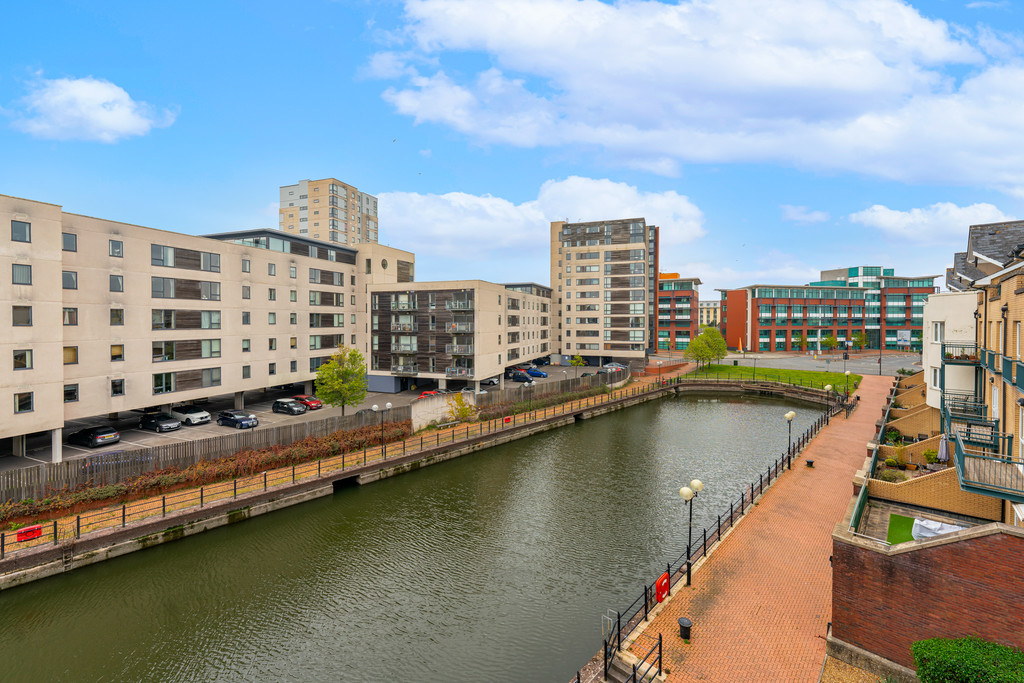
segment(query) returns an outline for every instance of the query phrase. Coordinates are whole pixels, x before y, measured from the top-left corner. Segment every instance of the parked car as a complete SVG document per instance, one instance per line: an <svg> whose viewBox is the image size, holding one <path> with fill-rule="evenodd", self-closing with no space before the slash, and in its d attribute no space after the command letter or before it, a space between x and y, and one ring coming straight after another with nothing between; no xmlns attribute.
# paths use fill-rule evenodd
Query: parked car
<svg viewBox="0 0 1024 683"><path fill-rule="evenodd" d="M118 443L120 439L120 433L115 429L108 426L93 426L77 431L71 434L68 438L69 443L86 446L91 448Z"/></svg>
<svg viewBox="0 0 1024 683"><path fill-rule="evenodd" d="M173 431L181 428L181 422L167 413L160 412L158 413L146 413L140 420L139 429L150 429L158 433L166 431Z"/></svg>
<svg viewBox="0 0 1024 683"><path fill-rule="evenodd" d="M603 368L614 369L627 369L627 366L615 362L611 362L604 365Z"/></svg>
<svg viewBox="0 0 1024 683"><path fill-rule="evenodd" d="M499 385L500 381L497 377L493 377L481 381L481 385L495 386Z"/></svg>
<svg viewBox="0 0 1024 683"><path fill-rule="evenodd" d="M292 397L294 400L303 405L310 410L315 410L323 407L322 401L316 397L311 395L297 395Z"/></svg>
<svg viewBox="0 0 1024 683"><path fill-rule="evenodd" d="M595 373L585 372L581 374L580 375L581 379L583 377L593 376L594 374Z"/></svg>
<svg viewBox="0 0 1024 683"><path fill-rule="evenodd" d="M487 391L482 389L476 390L472 387L464 387L461 391L462 393L477 394L484 394L488 393Z"/></svg>
<svg viewBox="0 0 1024 683"><path fill-rule="evenodd" d="M531 376L524 372L518 371L514 371L511 375L510 379L517 382L532 382Z"/></svg>
<svg viewBox="0 0 1024 683"><path fill-rule="evenodd" d="M439 392L435 390L427 390L429 391L424 391L418 396L416 400L423 399L432 396L438 395Z"/></svg>
<svg viewBox="0 0 1024 683"><path fill-rule="evenodd" d="M304 414L308 409L306 405L294 399L276 399L272 407L272 412L277 413L283 413L295 415Z"/></svg>
<svg viewBox="0 0 1024 683"><path fill-rule="evenodd" d="M217 425L230 426L237 428L255 428L258 424L258 420L255 415L243 410L234 409L230 410L222 411L217 418Z"/></svg>
<svg viewBox="0 0 1024 683"><path fill-rule="evenodd" d="M616 371L615 369L601 368L600 368L593 374L600 375L609 375Z"/></svg>
<svg viewBox="0 0 1024 683"><path fill-rule="evenodd" d="M547 372L540 370L536 368L530 368L526 370L526 373L532 377L545 378L548 376Z"/></svg>
<svg viewBox="0 0 1024 683"><path fill-rule="evenodd" d="M536 366L541 366L550 365L550 358L541 358L536 361Z"/></svg>
<svg viewBox="0 0 1024 683"><path fill-rule="evenodd" d="M195 405L181 405L171 408L170 413L171 417L176 418L184 424L189 426L211 422L211 415L206 411Z"/></svg>

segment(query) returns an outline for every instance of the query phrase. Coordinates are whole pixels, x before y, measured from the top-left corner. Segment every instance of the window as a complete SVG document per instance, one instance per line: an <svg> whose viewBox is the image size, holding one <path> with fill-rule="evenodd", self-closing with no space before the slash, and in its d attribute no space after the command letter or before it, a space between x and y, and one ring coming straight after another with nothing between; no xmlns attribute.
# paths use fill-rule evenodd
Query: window
<svg viewBox="0 0 1024 683"><path fill-rule="evenodd" d="M270 338L268 341L268 349L272 351L276 350L277 348L276 338Z"/></svg>
<svg viewBox="0 0 1024 683"><path fill-rule="evenodd" d="M201 311L201 329L221 329L221 311Z"/></svg>
<svg viewBox="0 0 1024 683"><path fill-rule="evenodd" d="M111 382L111 396L123 396L125 393L125 379L112 379Z"/></svg>
<svg viewBox="0 0 1024 683"><path fill-rule="evenodd" d="M79 399L79 384L71 384L69 385L64 385L64 403L73 402L77 402Z"/></svg>
<svg viewBox="0 0 1024 683"><path fill-rule="evenodd" d="M221 355L221 340L218 339L201 340L201 356L204 358L219 358Z"/></svg>
<svg viewBox="0 0 1024 683"><path fill-rule="evenodd" d="M274 312L269 312L268 315L268 324L272 325L276 325L276 313Z"/></svg>
<svg viewBox="0 0 1024 683"><path fill-rule="evenodd" d="M220 254L203 252L201 254L201 271L220 272Z"/></svg>
<svg viewBox="0 0 1024 683"><path fill-rule="evenodd" d="M78 286L77 276L77 272L73 271L62 271L62 288L68 290L77 290Z"/></svg>
<svg viewBox="0 0 1024 683"><path fill-rule="evenodd" d="M151 294L153 298L174 298L175 294L175 280L170 278L152 277L152 289Z"/></svg>
<svg viewBox="0 0 1024 683"><path fill-rule="evenodd" d="M32 274L31 265L17 264L12 264L12 284L31 285L32 283Z"/></svg>
<svg viewBox="0 0 1024 683"><path fill-rule="evenodd" d="M175 373L158 373L153 375L153 394L159 394L173 392L175 389Z"/></svg>
<svg viewBox="0 0 1024 683"><path fill-rule="evenodd" d="M115 326L124 325L124 309L118 308L111 308L110 311L110 325Z"/></svg>
<svg viewBox="0 0 1024 683"><path fill-rule="evenodd" d="M276 301L276 289L274 288L268 288L268 300L272 301Z"/></svg>
<svg viewBox="0 0 1024 683"><path fill-rule="evenodd" d="M247 273L251 272L251 261L248 259L242 259L242 272Z"/></svg>
<svg viewBox="0 0 1024 683"><path fill-rule="evenodd" d="M12 232L11 241L31 243L31 224L26 222L11 220L11 230Z"/></svg>
<svg viewBox="0 0 1024 683"><path fill-rule="evenodd" d="M292 360L291 362L290 360L290 372L295 373L293 372L297 372L297 362L296 360Z"/></svg>
<svg viewBox="0 0 1024 683"><path fill-rule="evenodd" d="M245 379L251 378L251 366L245 364L242 368L242 378Z"/></svg>
<svg viewBox="0 0 1024 683"><path fill-rule="evenodd" d="M111 292L124 292L123 275L109 275L109 286Z"/></svg>
<svg viewBox="0 0 1024 683"><path fill-rule="evenodd" d="M151 265L157 266L174 267L174 248L158 245L151 245Z"/></svg>
<svg viewBox="0 0 1024 683"><path fill-rule="evenodd" d="M249 352L251 349L251 339L242 339L241 342L242 348L242 352Z"/></svg>
<svg viewBox="0 0 1024 683"><path fill-rule="evenodd" d="M78 346L71 346L69 347L63 347L63 364L67 365L78 364Z"/></svg>
<svg viewBox="0 0 1024 683"><path fill-rule="evenodd" d="M268 374L271 375L276 375L276 363L269 363Z"/></svg>
<svg viewBox="0 0 1024 683"><path fill-rule="evenodd" d="M31 412L33 409L33 392L14 393L15 413L20 413Z"/></svg>
<svg viewBox="0 0 1024 683"><path fill-rule="evenodd" d="M200 282L200 298L203 300L210 300L219 301L221 297L221 284L218 282Z"/></svg>
<svg viewBox="0 0 1024 683"><path fill-rule="evenodd" d="M152 343L152 361L156 362L171 361L175 360L175 341L157 341Z"/></svg>
<svg viewBox="0 0 1024 683"><path fill-rule="evenodd" d="M73 233L62 233L62 250L68 252L77 252L77 235Z"/></svg>
<svg viewBox="0 0 1024 683"><path fill-rule="evenodd" d="M221 368L211 368L202 370L202 387L220 386L221 382Z"/></svg>
<svg viewBox="0 0 1024 683"><path fill-rule="evenodd" d="M936 389L940 389L940 368L931 368L931 388Z"/></svg>
<svg viewBox="0 0 1024 683"><path fill-rule="evenodd" d="M289 277L293 279L297 278L297 268L295 265L291 265L290 267L289 265Z"/></svg>
<svg viewBox="0 0 1024 683"><path fill-rule="evenodd" d="M174 310L166 310L156 309L152 311L152 329L176 329L176 314Z"/></svg>
<svg viewBox="0 0 1024 683"><path fill-rule="evenodd" d="M933 336L932 341L936 343L941 343L944 339L944 322L933 322Z"/></svg>
<svg viewBox="0 0 1024 683"><path fill-rule="evenodd" d="M251 293L250 286L244 285L242 287L242 299L251 299Z"/></svg>
<svg viewBox="0 0 1024 683"><path fill-rule="evenodd" d="M268 275L273 276L277 275L276 274L276 264L272 263L268 263Z"/></svg>
<svg viewBox="0 0 1024 683"><path fill-rule="evenodd" d="M246 311L245 311L243 312L242 313L242 324L245 325L249 325L251 321L250 318L250 312Z"/></svg>
<svg viewBox="0 0 1024 683"><path fill-rule="evenodd" d="M32 306L20 306L16 305L12 307L12 324L15 326L32 326Z"/></svg>
<svg viewBox="0 0 1024 683"><path fill-rule="evenodd" d="M289 294L289 298L290 302L297 302L297 290L290 290Z"/></svg>
<svg viewBox="0 0 1024 683"><path fill-rule="evenodd" d="M110 346L111 362L124 361L124 344L114 344Z"/></svg>
<svg viewBox="0 0 1024 683"><path fill-rule="evenodd" d="M63 326L74 326L78 325L78 308L63 308Z"/></svg>
<svg viewBox="0 0 1024 683"><path fill-rule="evenodd" d="M123 242L118 240L111 239L109 242L109 256L113 257L122 258L123 256Z"/></svg>
<svg viewBox="0 0 1024 683"><path fill-rule="evenodd" d="M33 367L32 350L13 350L13 366L14 370L32 369Z"/></svg>
<svg viewBox="0 0 1024 683"><path fill-rule="evenodd" d="M293 325L297 324L297 313L293 312L291 313L290 314L290 324Z"/></svg>
<svg viewBox="0 0 1024 683"><path fill-rule="evenodd" d="M297 347L297 337L290 337L289 344L291 349L296 349Z"/></svg>

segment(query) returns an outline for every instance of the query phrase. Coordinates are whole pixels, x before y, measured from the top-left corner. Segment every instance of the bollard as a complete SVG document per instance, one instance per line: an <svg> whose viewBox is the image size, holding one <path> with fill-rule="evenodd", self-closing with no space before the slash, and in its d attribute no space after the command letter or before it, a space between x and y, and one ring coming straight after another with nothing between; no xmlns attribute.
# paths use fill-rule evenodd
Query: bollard
<svg viewBox="0 0 1024 683"><path fill-rule="evenodd" d="M680 617L678 621L680 629L680 637L685 640L689 640L691 636L692 621L684 617Z"/></svg>

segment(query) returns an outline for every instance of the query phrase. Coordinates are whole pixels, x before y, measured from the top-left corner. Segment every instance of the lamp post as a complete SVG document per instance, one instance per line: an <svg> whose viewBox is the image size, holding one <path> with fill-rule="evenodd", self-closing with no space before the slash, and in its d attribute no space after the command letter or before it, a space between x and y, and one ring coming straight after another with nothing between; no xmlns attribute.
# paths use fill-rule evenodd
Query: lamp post
<svg viewBox="0 0 1024 683"><path fill-rule="evenodd" d="M564 378L564 381L568 381L568 374L566 370L562 370Z"/></svg>
<svg viewBox="0 0 1024 683"><path fill-rule="evenodd" d="M847 402L849 399L849 389L848 387L850 372L849 370L844 371L846 387L845 385L846 394Z"/></svg>
<svg viewBox="0 0 1024 683"><path fill-rule="evenodd" d="M392 408L392 404L389 402L385 404L383 411L379 409L378 405L375 404L370 407L375 412L379 412L380 416L381 442L382 450L386 458L386 448L384 436L384 429L383 425L384 419L384 413L388 411Z"/></svg>
<svg viewBox="0 0 1024 683"><path fill-rule="evenodd" d="M883 331L879 328L879 343L878 374L881 375L882 373L882 352L884 336L883 335Z"/></svg>
<svg viewBox="0 0 1024 683"><path fill-rule="evenodd" d="M826 424L829 424L829 419L831 403L831 394L833 387L831 384L827 384L824 388L826 392L826 406L827 404L826 413Z"/></svg>
<svg viewBox="0 0 1024 683"><path fill-rule="evenodd" d="M792 410L784 414L784 418L786 419L788 427L788 447L787 454L792 458L792 421L796 416L796 412Z"/></svg>
<svg viewBox="0 0 1024 683"><path fill-rule="evenodd" d="M661 383L661 369L662 361L657 361L658 373L658 380L659 386Z"/></svg>
<svg viewBox="0 0 1024 683"><path fill-rule="evenodd" d="M693 499L703 490L704 486L700 480L695 479L691 481L689 486L684 486L679 490L679 494L687 504L689 509L688 538L686 555L687 565L687 585L690 585L690 563L692 544L692 523Z"/></svg>

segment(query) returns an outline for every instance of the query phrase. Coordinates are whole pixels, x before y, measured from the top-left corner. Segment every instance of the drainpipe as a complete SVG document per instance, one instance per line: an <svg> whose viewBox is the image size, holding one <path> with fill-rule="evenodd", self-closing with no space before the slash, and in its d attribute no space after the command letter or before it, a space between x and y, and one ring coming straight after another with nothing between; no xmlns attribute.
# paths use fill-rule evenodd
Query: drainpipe
<svg viewBox="0 0 1024 683"><path fill-rule="evenodd" d="M1008 334L1008 323L1007 319L1009 308L1008 303L1004 303L1001 308L1002 328L1002 343L1001 348L1003 357L1006 355ZM1005 432L1006 418L1006 381L1000 381L1001 403L1001 425Z"/></svg>
<svg viewBox="0 0 1024 683"><path fill-rule="evenodd" d="M987 287L983 287L983 294L982 323L982 348L987 350L988 346L988 292ZM982 369L979 379L979 391L977 395L984 399L984 386L983 384L984 370ZM979 361L982 357L979 351Z"/></svg>

